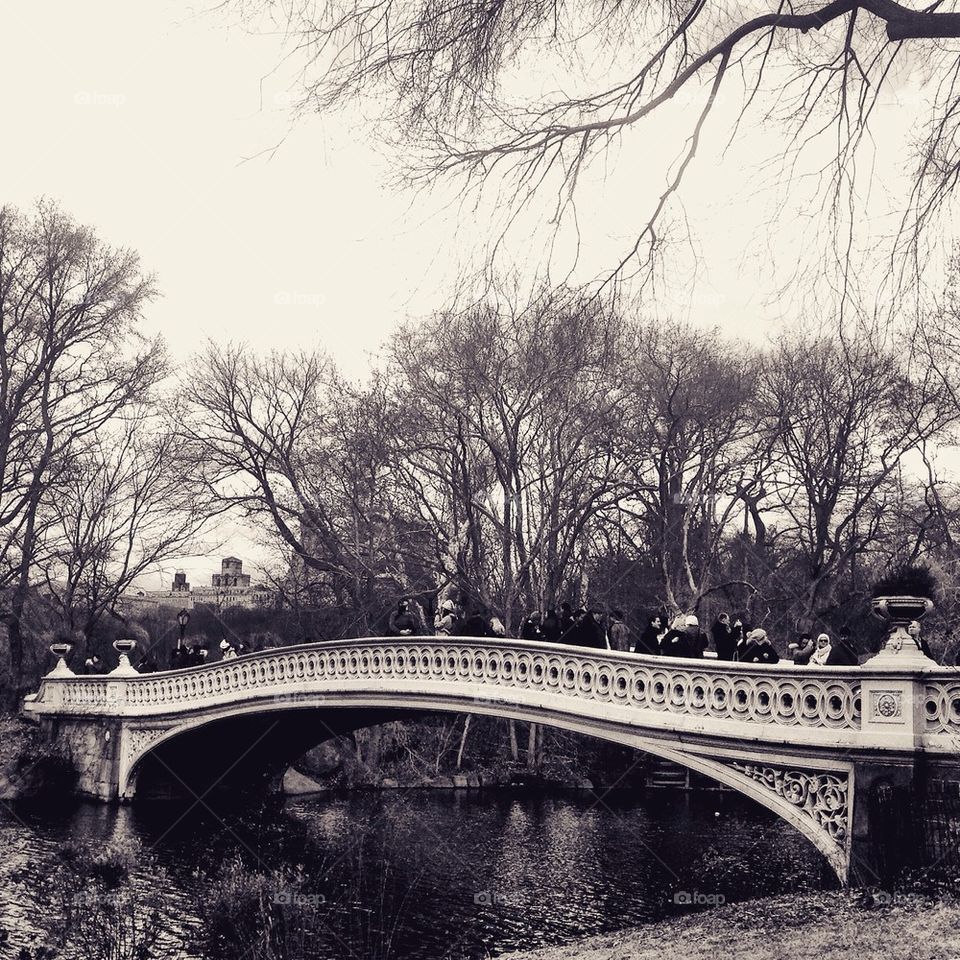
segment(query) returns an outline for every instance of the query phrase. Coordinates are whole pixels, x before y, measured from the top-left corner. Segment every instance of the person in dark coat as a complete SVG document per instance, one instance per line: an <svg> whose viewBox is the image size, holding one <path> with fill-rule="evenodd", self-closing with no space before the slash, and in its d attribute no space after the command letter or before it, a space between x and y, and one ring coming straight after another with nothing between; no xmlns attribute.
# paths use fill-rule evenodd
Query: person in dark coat
<svg viewBox="0 0 960 960"><path fill-rule="evenodd" d="M560 639L560 643L581 645L578 641L581 636L582 632L578 627L587 615L587 611L583 608L578 608L569 613L569 626L563 632ZM565 621L561 613L561 627Z"/></svg>
<svg viewBox="0 0 960 960"><path fill-rule="evenodd" d="M804 667L808 665L817 648L817 644L811 633L801 633L796 642L787 644L787 652L793 655L793 662L799 667Z"/></svg>
<svg viewBox="0 0 960 960"><path fill-rule="evenodd" d="M859 666L859 658L854 648L849 629L845 627L840 630L838 637L832 641L830 653L826 661L826 666Z"/></svg>
<svg viewBox="0 0 960 960"><path fill-rule="evenodd" d="M622 611L618 609L611 610L609 626L607 632L609 647L613 650L624 652L629 651L630 647L630 630L625 621L624 615Z"/></svg>
<svg viewBox="0 0 960 960"><path fill-rule="evenodd" d="M479 605L474 611L463 623L460 630L460 636L487 637L492 636L491 622L488 612L485 607Z"/></svg>
<svg viewBox="0 0 960 960"><path fill-rule="evenodd" d="M393 637L406 636L412 636L418 634L418 618L411 612L409 599L405 598L398 603L397 609L391 615L389 623L388 634Z"/></svg>
<svg viewBox="0 0 960 960"><path fill-rule="evenodd" d="M602 611L594 607L576 621L570 629L564 634L563 642L573 645L598 649L607 649L606 634L602 622Z"/></svg>
<svg viewBox="0 0 960 960"><path fill-rule="evenodd" d="M734 623L733 630L733 634L735 642L735 647L734 660L739 661L743 661L746 654L752 646L752 642L749 637L750 631L739 619Z"/></svg>
<svg viewBox="0 0 960 960"><path fill-rule="evenodd" d="M658 615L650 619L647 626L638 638L633 653L652 656L661 654L660 642L664 635L662 618Z"/></svg>
<svg viewBox="0 0 960 960"><path fill-rule="evenodd" d="M540 624L541 618L539 612L532 612L522 621L520 631L520 639L534 641L540 641L544 639Z"/></svg>
<svg viewBox="0 0 960 960"><path fill-rule="evenodd" d="M169 661L170 669L180 669L188 665L187 660L189 652L186 647L178 646L172 649L170 654Z"/></svg>
<svg viewBox="0 0 960 960"><path fill-rule="evenodd" d="M924 655L932 660L934 659L928 644L921 631L921 625L919 621L913 619L907 627L907 632L915 642L917 646Z"/></svg>
<svg viewBox="0 0 960 960"><path fill-rule="evenodd" d="M660 643L660 652L666 657L691 657L698 658L703 656L703 652L707 647L707 639L700 631L700 621L691 613L684 617L677 617L672 626Z"/></svg>
<svg viewBox="0 0 960 960"><path fill-rule="evenodd" d="M575 618L569 602L561 603L559 619L560 623L561 638L566 633L575 625Z"/></svg>
<svg viewBox="0 0 960 960"><path fill-rule="evenodd" d="M549 608L546 613L541 625L541 631L543 640L551 643L559 643L562 635L562 630L560 620L556 610L553 608Z"/></svg>
<svg viewBox="0 0 960 960"><path fill-rule="evenodd" d="M669 629L661 639L661 654L665 656L682 657L688 657L688 637L685 627L685 618L681 616L674 619Z"/></svg>
<svg viewBox="0 0 960 960"><path fill-rule="evenodd" d="M140 660L137 666L138 673L150 673L159 671L159 666L151 654L148 651Z"/></svg>
<svg viewBox="0 0 960 960"><path fill-rule="evenodd" d="M743 658L743 662L770 664L779 662L779 657L764 629L754 629L748 637L749 647Z"/></svg>
<svg viewBox="0 0 960 960"><path fill-rule="evenodd" d="M734 651L736 651L736 646L743 638L745 632L741 618L737 617L733 622L731 626L731 638L734 645ZM736 658L736 654L734 652L734 658Z"/></svg>
<svg viewBox="0 0 960 960"><path fill-rule="evenodd" d="M711 628L711 633L718 660L729 661L734 660L735 643L728 613L722 612Z"/></svg>
<svg viewBox="0 0 960 960"><path fill-rule="evenodd" d="M788 651L792 652L794 665L809 665L812 656L816 650L817 644L810 633L801 633L797 642L788 643Z"/></svg>
<svg viewBox="0 0 960 960"><path fill-rule="evenodd" d="M684 625L683 629L686 636L686 653L681 655L693 658L702 658L708 645L708 641L705 635L700 632L698 618L692 614L688 614L684 619Z"/></svg>

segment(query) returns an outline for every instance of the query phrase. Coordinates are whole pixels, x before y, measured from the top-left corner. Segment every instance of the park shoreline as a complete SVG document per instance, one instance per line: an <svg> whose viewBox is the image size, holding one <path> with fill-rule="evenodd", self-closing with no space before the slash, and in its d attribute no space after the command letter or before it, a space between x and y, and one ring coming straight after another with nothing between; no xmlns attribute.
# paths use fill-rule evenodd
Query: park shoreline
<svg viewBox="0 0 960 960"><path fill-rule="evenodd" d="M939 891L897 892L840 890L776 896L726 904L610 933L591 936L569 944L499 955L498 960L663 960L665 952L674 960L782 960L785 956L795 960L949 960L960 957L960 899Z"/></svg>

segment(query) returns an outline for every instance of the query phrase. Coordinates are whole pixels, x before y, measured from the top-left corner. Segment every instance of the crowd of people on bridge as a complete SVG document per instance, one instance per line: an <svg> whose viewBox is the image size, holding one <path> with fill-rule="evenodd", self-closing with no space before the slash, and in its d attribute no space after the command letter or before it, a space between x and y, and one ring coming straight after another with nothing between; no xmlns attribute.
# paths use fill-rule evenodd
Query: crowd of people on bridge
<svg viewBox="0 0 960 960"><path fill-rule="evenodd" d="M144 650L135 666L139 673L152 673L167 669L180 669L200 666L213 661L210 657L210 647L206 641L199 641L192 644L180 643L170 649L168 662L166 666L160 664L151 649ZM243 642L231 643L224 638L219 645L219 660L230 660L249 652ZM100 674L105 671L100 656L94 653L84 661L84 672L88 674Z"/></svg>
<svg viewBox="0 0 960 960"><path fill-rule="evenodd" d="M565 601L557 608L530 612L521 622L516 636L522 640L555 643L655 656L692 658L713 657L723 661L768 664L780 663L781 657L764 628L750 628L740 618L723 611L711 625L708 635L702 631L698 617L690 612L670 620L661 614L652 615L635 639L622 610L613 609L608 612L599 607L575 608ZM829 666L857 666L859 659L849 628L844 626L836 634L803 632L787 644L787 657L796 665ZM433 633L440 636L483 637L507 636L503 622L480 603L467 614L450 598L440 604L433 623ZM390 616L388 634L396 637L424 635L428 633L418 608L410 599L403 599ZM908 631L926 657L931 654L918 622L914 621Z"/></svg>
<svg viewBox="0 0 960 960"><path fill-rule="evenodd" d="M702 631L698 617L691 612L670 619L661 614L650 615L641 631L632 630L621 609L575 608L566 601L557 608L531 612L520 621L517 639L663 657L690 658L711 657L721 661L766 664L780 663L781 657L764 628L751 628L741 619L723 611L713 622L708 633ZM400 638L427 635L469 637L507 637L503 621L480 603L465 612L451 599L442 600L433 621L433 631L427 630L420 605L405 597L388 618L388 635ZM803 632L786 645L786 655L795 665L828 666L856 666L860 662L848 627L842 627L836 634ZM195 667L219 660L230 660L251 652L243 641L231 643L224 636L214 657L205 639L191 644L180 642L169 651L169 663L161 666L150 649L143 652L136 666L140 673ZM927 656L933 658L917 620L907 630L919 649ZM84 661L84 673L101 674L106 669L95 652Z"/></svg>

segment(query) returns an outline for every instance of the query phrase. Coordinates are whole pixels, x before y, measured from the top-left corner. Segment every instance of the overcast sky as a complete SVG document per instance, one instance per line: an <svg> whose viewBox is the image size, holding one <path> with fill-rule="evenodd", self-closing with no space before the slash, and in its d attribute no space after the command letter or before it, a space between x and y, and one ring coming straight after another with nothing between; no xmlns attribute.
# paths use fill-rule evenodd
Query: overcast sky
<svg viewBox="0 0 960 960"><path fill-rule="evenodd" d="M208 338L244 340L257 349L320 344L355 376L398 321L441 307L463 270L483 259L477 238L490 235L484 206L475 216L453 204L454 194L442 184L429 196L406 194L391 183L398 158L373 139L358 113L292 119L297 61L284 61L284 37L240 29L227 16L174 0L143 2L5 4L0 50L5 142L0 158L0 201L26 207L46 195L113 244L134 247L164 294L150 310L149 327L164 334L175 359L181 363ZM756 127L722 158L723 137L714 136L693 167L683 201L696 233L700 270L696 287L688 257L679 256L677 272L649 307L755 339L796 316L800 306L773 293L809 237L797 216L806 201L803 187L793 191L790 209L778 212L776 191L764 191L757 158L775 151L780 130ZM689 100L639 135L627 137L581 183L579 257L574 279L594 278L630 242L632 229L663 185L663 161L678 152ZM903 148L913 116L911 77L905 74L879 112L875 126L880 141ZM905 151L886 147L877 157L877 192L896 192L903 178ZM543 267L548 239L534 210L520 267ZM567 230L554 250L554 277L573 264L574 236ZM182 562L192 580L208 583L219 558L185 558ZM252 544L238 532L229 534L223 550L254 561ZM737 104L719 104L717 126L734 113Z"/></svg>

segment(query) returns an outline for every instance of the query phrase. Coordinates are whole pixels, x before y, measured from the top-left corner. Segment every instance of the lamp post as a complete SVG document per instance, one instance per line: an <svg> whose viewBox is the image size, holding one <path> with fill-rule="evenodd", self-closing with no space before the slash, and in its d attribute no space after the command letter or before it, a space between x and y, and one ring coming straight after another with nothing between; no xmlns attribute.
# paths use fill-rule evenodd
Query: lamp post
<svg viewBox="0 0 960 960"><path fill-rule="evenodd" d="M179 627L178 650L182 650L186 629L190 619L190 614L186 608L184 608L177 614L177 620Z"/></svg>

